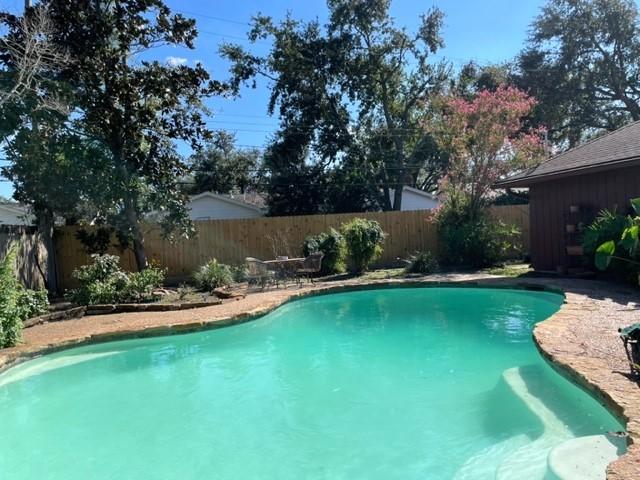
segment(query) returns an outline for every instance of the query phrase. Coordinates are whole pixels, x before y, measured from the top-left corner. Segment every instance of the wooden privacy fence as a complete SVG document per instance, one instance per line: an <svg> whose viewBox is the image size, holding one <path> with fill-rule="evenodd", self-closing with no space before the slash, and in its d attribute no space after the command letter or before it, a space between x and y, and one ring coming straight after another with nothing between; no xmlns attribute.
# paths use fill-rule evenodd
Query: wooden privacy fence
<svg viewBox="0 0 640 480"><path fill-rule="evenodd" d="M437 251L437 231L430 211L409 211L405 212L378 212L282 217L265 217L250 219L196 221L198 234L194 238L177 240L174 244L163 238L159 227L150 224L144 226L145 246L148 257L167 269L168 280L177 281L189 278L198 267L213 257L226 264L242 264L247 256L270 259L278 255L298 256L302 255L302 243L308 235L321 233L332 227L337 228L344 222L357 217L377 220L387 234L383 253L377 265L394 265L398 257L405 257L418 250ZM89 256L76 237L77 227L60 227L57 233L56 242L60 288L71 288L74 284L71 274L74 269L89 262ZM528 233L528 217L522 208L506 207L494 207L493 214L521 227L525 224ZM112 246L110 253L121 255L122 267L135 272L135 259L130 249L121 252Z"/></svg>

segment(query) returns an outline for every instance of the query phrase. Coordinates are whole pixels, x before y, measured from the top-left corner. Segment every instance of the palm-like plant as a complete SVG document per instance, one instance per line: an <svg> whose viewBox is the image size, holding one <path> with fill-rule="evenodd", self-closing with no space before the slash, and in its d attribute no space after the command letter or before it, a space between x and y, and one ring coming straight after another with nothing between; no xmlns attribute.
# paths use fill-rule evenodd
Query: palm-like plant
<svg viewBox="0 0 640 480"><path fill-rule="evenodd" d="M603 270L607 269L613 259L624 261L640 267L640 261L638 261L640 229L640 198L636 198L631 200L632 207L636 215L629 218L629 226L624 229L619 240L610 240L601 244L596 250L595 255L595 264L598 269ZM629 258L620 257L615 255L617 245L629 253ZM638 282L640 285L640 272L638 275Z"/></svg>

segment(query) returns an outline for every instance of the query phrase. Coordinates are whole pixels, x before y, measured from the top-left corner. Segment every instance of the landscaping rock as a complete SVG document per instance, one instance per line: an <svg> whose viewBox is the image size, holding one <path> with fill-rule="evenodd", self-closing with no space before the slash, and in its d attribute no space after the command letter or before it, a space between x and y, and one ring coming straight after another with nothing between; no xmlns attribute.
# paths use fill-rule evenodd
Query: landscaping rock
<svg viewBox="0 0 640 480"><path fill-rule="evenodd" d="M242 298L246 297L246 289L232 288L217 288L213 290L212 294L216 296L221 299L238 298Z"/></svg>
<svg viewBox="0 0 640 480"><path fill-rule="evenodd" d="M37 325L48 322L67 320L77 318L81 318L86 313L86 307L80 306L71 307L72 304L68 304L68 308L64 310L60 309L56 309L46 314L26 320L23 323L24 328L28 328Z"/></svg>

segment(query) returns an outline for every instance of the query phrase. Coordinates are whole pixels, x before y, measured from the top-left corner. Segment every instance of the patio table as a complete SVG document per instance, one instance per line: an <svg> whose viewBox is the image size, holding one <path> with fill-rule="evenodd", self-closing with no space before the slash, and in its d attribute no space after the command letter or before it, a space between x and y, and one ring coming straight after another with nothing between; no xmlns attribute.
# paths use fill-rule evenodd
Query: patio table
<svg viewBox="0 0 640 480"><path fill-rule="evenodd" d="M301 268L306 258L302 257L303 258L294 258L282 259L268 260L264 261L268 268L273 270L279 278L285 280L293 277L297 269Z"/></svg>

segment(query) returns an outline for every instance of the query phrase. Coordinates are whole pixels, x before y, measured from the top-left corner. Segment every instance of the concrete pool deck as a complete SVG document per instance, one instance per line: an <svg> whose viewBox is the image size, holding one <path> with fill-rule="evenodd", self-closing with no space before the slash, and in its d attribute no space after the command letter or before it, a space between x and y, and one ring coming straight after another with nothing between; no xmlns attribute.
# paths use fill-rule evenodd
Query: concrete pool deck
<svg viewBox="0 0 640 480"><path fill-rule="evenodd" d="M316 292L328 292L372 286L419 285L434 285L438 283L502 287L530 285L563 290L567 301L555 315L537 325L534 331L534 339L542 354L560 371L588 390L625 423L632 443L627 453L608 466L607 479L640 479L640 382L629 377L629 366L617 331L619 327L640 321L640 292L631 288L597 281L556 278L510 278L481 274L441 274L422 278L364 281L357 279L327 282L252 293L241 299L225 301L219 305L190 310L109 314L42 324L24 330L23 343L13 348L0 350L0 371L31 358L65 348L86 344L126 338L175 334L214 328L250 320L270 311L289 300Z"/></svg>

